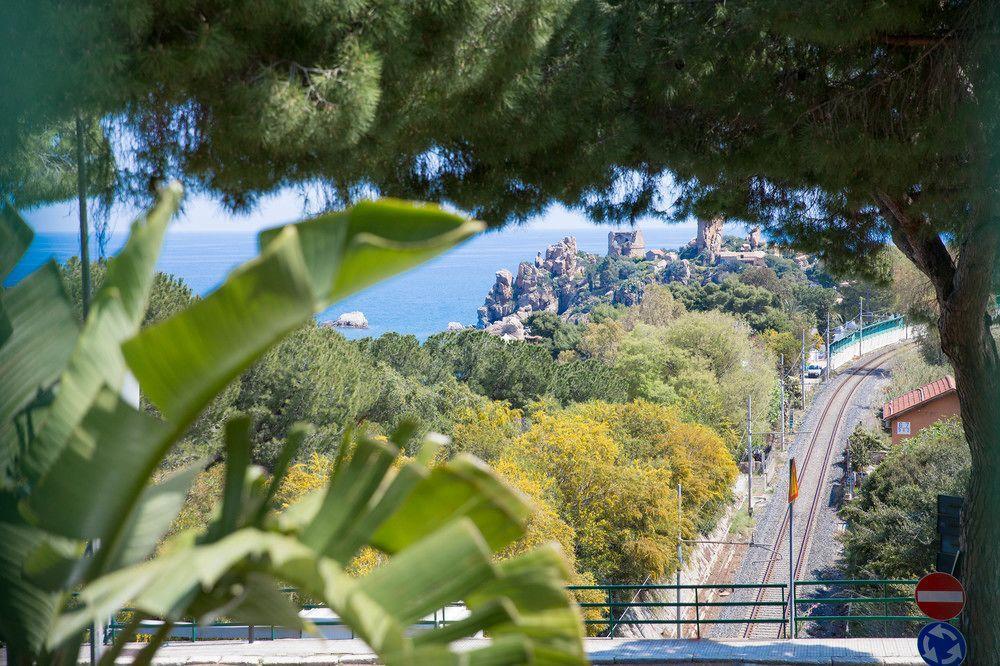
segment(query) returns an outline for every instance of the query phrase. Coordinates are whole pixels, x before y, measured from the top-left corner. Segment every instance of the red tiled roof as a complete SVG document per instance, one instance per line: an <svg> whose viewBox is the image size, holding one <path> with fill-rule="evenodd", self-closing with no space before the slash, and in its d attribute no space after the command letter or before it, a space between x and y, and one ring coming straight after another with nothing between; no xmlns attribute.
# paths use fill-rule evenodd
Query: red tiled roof
<svg viewBox="0 0 1000 666"><path fill-rule="evenodd" d="M926 403L930 402L956 390L954 377L947 376L895 398L886 403L883 408L883 419L890 419Z"/></svg>

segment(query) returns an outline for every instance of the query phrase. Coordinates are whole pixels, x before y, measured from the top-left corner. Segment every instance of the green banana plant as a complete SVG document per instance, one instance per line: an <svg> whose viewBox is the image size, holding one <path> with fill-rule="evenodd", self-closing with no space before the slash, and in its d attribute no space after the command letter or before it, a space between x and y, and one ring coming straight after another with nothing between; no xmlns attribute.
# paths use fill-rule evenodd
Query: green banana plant
<svg viewBox="0 0 1000 666"><path fill-rule="evenodd" d="M75 663L88 625L128 606L132 619L102 659L112 665L143 619L160 618L165 622L135 660L147 664L176 621L191 617L204 624L222 615L242 622L313 629L281 591L288 584L325 603L388 664L584 663L581 615L564 590L567 571L556 548L544 548L501 562L494 554L523 534L530 507L476 458L462 456L432 467L437 439L429 436L413 459L400 456L413 431L404 425L385 442L357 434L345 434L328 486L276 514L272 499L308 428L294 427L270 477L250 462L250 420L239 415L225 424L226 469L222 498L206 531L178 533L161 543L203 463L177 470L155 483L153 477L167 453L216 394L286 334L342 297L419 264L479 231L482 225L431 206L388 200L368 202L259 234L259 256L233 271L219 289L173 317L140 330L164 234L182 196L178 185L166 186L154 207L132 225L128 242L113 260L84 324L77 323L53 262L0 293L0 638L7 646L9 664ZM8 274L29 246L33 233L9 204L0 210L0 281ZM410 636L407 627L434 610L460 599L471 611L464 620ZM388 556L385 563L361 578L346 574L347 564L367 545ZM130 374L162 417L155 417L121 397ZM492 637L488 645L469 652L453 652L452 641L481 631ZM101 544L91 555L84 550L88 541Z"/></svg>

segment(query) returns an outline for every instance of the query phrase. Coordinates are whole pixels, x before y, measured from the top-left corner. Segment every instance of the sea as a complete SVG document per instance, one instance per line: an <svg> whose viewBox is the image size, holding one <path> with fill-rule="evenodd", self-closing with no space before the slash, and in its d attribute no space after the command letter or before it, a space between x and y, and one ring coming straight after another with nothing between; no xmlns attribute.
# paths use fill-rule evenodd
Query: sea
<svg viewBox="0 0 1000 666"><path fill-rule="evenodd" d="M474 326L477 311L494 282L496 271L505 268L516 274L517 265L523 261L533 261L536 254L566 236L575 236L580 250L605 255L609 226L587 226L571 229L530 224L486 232L420 266L344 299L317 316L320 321L334 320L341 312L362 311L370 324L368 329L339 329L348 338L378 336L390 331L414 335L421 339L445 330L451 321ZM180 277L198 294L204 296L219 286L228 272L256 254L256 234L245 231L170 231L167 236L157 267L161 271ZM37 233L27 253L4 282L11 286L50 259L62 262L79 253L78 234L63 232ZM648 248L675 249L689 242L696 234L696 224L668 224L657 222L641 226ZM113 254L125 241L124 235L114 235L109 244L109 254ZM744 234L743 226L727 225L726 233Z"/></svg>

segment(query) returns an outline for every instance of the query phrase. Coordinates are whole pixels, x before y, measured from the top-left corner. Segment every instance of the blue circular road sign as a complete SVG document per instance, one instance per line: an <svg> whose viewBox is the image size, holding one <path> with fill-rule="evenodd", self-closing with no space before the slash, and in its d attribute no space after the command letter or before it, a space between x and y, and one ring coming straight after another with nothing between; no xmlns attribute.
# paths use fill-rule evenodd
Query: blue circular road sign
<svg viewBox="0 0 1000 666"><path fill-rule="evenodd" d="M917 638L918 650L924 661L930 666L957 666L964 661L967 653L967 645L964 637L958 629L945 622L933 622L926 625L919 633Z"/></svg>

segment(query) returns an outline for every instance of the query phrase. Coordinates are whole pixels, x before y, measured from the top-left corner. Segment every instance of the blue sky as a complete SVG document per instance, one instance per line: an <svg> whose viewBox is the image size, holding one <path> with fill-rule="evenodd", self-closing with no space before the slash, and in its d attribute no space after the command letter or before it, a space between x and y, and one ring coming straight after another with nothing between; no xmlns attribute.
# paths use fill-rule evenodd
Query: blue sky
<svg viewBox="0 0 1000 666"><path fill-rule="evenodd" d="M297 189L287 188L262 200L253 212L245 215L231 213L206 195L190 195L185 198L183 213L174 220L171 231L192 233L205 232L230 232L252 233L262 229L294 221L311 212L309 205ZM25 217L37 233L75 233L78 228L76 200L72 200L24 212ZM545 212L529 222L528 226L570 231L592 226L591 222L582 214L559 205L554 205ZM137 212L136 208L119 206L111 211L110 225L113 233L124 233Z"/></svg>

